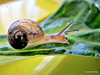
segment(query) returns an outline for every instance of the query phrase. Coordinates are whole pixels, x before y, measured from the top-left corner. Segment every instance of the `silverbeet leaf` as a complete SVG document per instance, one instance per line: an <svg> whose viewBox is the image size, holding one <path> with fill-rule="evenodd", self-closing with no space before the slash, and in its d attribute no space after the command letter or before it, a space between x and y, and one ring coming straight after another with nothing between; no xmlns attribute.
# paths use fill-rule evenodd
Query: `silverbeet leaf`
<svg viewBox="0 0 100 75"><path fill-rule="evenodd" d="M22 55L22 56L40 55L61 54L67 54L78 55L91 56L100 57L100 24L100 9L99 11L100 7L96 4L99 4L99 0L97 1L92 2L87 0L83 1L77 0L78 1L70 0L72 1L67 1L65 0L64 2L57 12L47 19L40 23L40 25L43 29L45 34L49 34L56 33L60 32L63 28L67 26L68 22L69 24L72 19L73 21L74 19L75 23L71 28L68 29L70 30L79 28L80 31L78 32L69 33L65 34L65 36L70 38L69 40L70 44L62 43L52 43L42 44L34 47L30 49L24 50L26 49L20 50L16 50L11 48L8 43L7 40L7 35L0 35L0 55L13 56L18 56Z"/></svg>

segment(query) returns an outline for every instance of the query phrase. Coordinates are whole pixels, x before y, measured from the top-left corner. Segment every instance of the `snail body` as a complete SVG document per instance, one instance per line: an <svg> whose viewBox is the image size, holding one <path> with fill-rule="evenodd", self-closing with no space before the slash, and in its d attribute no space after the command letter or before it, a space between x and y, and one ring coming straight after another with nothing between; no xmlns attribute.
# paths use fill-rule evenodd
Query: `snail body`
<svg viewBox="0 0 100 75"><path fill-rule="evenodd" d="M8 36L6 37L8 37L8 41L11 46L16 49L23 49L24 48L36 46L40 44L53 42L64 43L68 43L69 45L69 43L65 36L63 36L63 32L65 32L65 30L69 28L74 22L72 22L58 34L57 35L51 34L44 34L44 33L41 27L35 22L31 20L27 19L22 19L20 20L19 20L13 23L9 28L8 32Z"/></svg>

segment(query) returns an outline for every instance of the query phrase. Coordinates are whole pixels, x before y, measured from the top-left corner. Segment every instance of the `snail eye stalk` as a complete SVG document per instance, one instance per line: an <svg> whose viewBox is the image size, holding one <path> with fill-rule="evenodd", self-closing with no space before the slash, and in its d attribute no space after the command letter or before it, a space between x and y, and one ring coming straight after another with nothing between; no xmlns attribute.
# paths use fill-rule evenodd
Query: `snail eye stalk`
<svg viewBox="0 0 100 75"><path fill-rule="evenodd" d="M67 24L69 25L65 27L62 31L57 34L58 35L63 35L65 31L66 30L74 24L75 22L72 20L70 24Z"/></svg>
<svg viewBox="0 0 100 75"><path fill-rule="evenodd" d="M68 28L72 26L75 22L72 20L70 24L63 29L62 31L57 34L57 35L61 35L66 34L70 32L79 31L79 29L66 31Z"/></svg>
<svg viewBox="0 0 100 75"><path fill-rule="evenodd" d="M65 31L64 34L66 34L70 32L79 31L79 29L75 29L77 30L73 30Z"/></svg>

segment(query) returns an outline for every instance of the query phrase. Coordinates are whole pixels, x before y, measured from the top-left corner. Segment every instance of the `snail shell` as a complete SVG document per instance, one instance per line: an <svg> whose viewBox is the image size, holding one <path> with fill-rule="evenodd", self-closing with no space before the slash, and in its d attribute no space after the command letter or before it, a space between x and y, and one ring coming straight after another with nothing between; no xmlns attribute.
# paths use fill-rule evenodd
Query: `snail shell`
<svg viewBox="0 0 100 75"><path fill-rule="evenodd" d="M16 49L20 49L25 48L28 44L28 42L35 42L42 39L44 37L44 33L41 27L35 22L31 20L27 19L22 19L20 20L19 20L13 23L10 27L8 31L8 39L9 43L12 47Z"/></svg>

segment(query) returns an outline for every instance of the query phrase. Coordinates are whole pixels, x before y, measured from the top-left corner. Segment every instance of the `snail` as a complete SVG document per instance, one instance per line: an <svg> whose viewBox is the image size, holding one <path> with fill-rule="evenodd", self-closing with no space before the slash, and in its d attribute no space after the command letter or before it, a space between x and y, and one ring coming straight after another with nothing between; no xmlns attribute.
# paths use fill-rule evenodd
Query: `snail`
<svg viewBox="0 0 100 75"><path fill-rule="evenodd" d="M18 20L11 25L8 30L8 36L7 34L9 44L14 48L16 49L20 49L27 48L39 45L41 44L54 42L61 43L68 43L69 45L68 38L67 38L62 34L75 31L77 31L80 29L75 30L65 31L66 30L73 24L74 24L74 21L70 21L72 22L60 32L59 33L55 35L56 34L44 34L44 33L41 27L35 22L29 19L22 19Z"/></svg>

